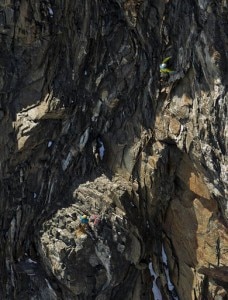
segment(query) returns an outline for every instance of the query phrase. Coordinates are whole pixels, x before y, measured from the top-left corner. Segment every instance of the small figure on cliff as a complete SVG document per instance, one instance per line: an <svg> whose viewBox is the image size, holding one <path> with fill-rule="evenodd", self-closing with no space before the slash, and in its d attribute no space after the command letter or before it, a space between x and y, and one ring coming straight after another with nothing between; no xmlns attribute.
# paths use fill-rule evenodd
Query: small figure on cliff
<svg viewBox="0 0 228 300"><path fill-rule="evenodd" d="M81 232L86 234L90 236L93 241L95 241L96 237L89 223L89 220L87 215L82 215L84 216L80 216L80 222L78 230L76 230L76 235L79 236L81 235L79 234L77 233L80 232Z"/></svg>
<svg viewBox="0 0 228 300"><path fill-rule="evenodd" d="M90 222L94 224L93 225L94 227L98 227L101 221L101 219L99 215L92 215L90 218Z"/></svg>
<svg viewBox="0 0 228 300"><path fill-rule="evenodd" d="M84 216L80 216L80 220L81 224L88 224L89 223L89 219L88 219L87 215L82 215Z"/></svg>
<svg viewBox="0 0 228 300"><path fill-rule="evenodd" d="M168 68L167 67L167 63L171 58L171 56L167 57L162 61L162 64L160 64L160 73L165 74L163 73L169 74L173 74L176 72Z"/></svg>

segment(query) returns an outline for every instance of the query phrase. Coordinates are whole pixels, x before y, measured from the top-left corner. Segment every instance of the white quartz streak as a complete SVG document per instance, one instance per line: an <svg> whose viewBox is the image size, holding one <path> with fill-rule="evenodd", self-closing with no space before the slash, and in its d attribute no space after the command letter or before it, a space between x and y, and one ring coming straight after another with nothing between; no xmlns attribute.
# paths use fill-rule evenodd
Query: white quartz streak
<svg viewBox="0 0 228 300"><path fill-rule="evenodd" d="M154 300L162 300L162 296L159 288L157 285L156 280L158 277L153 268L152 262L149 263L149 268L151 276L153 277L153 281L152 290L154 296Z"/></svg>
<svg viewBox="0 0 228 300"><path fill-rule="evenodd" d="M172 295L172 298L175 300L179 300L179 298L178 297L174 295L175 289L175 288L170 279L169 271L168 267L168 263L167 256L164 249L164 247L162 244L162 259L164 266L165 273L168 286L168 288Z"/></svg>

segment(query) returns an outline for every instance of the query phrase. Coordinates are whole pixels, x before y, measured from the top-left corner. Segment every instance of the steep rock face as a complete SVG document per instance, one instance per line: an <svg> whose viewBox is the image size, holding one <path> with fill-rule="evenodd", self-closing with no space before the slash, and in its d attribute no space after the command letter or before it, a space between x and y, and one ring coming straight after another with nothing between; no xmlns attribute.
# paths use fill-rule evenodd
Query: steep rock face
<svg viewBox="0 0 228 300"><path fill-rule="evenodd" d="M227 91L228 1L150 1L144 0L86 1L14 1L0 1L0 36L1 40L0 79L0 133L1 192L0 212L1 216L0 291L2 299L158 299L227 299L227 252L228 244L226 211L227 201ZM80 227L79 215L99 215L99 226ZM169 55L170 68L176 72L170 75L159 75L159 64Z"/></svg>

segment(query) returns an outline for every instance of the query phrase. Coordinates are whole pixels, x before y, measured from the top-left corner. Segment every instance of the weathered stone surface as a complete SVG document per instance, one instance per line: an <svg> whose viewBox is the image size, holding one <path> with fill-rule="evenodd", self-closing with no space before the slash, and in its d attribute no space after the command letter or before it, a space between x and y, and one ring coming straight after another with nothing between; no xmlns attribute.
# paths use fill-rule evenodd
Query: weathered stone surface
<svg viewBox="0 0 228 300"><path fill-rule="evenodd" d="M58 299L134 299L227 299L227 251L228 247L227 224L227 127L228 1L187 1L109 0L105 1L25 0L16 1L0 0L0 218L0 298L4 300L21 299L51 300ZM100 216L98 228L91 222L89 227L80 225L80 218L83 214ZM159 64L170 55L169 66L176 73L162 76L159 72Z"/></svg>

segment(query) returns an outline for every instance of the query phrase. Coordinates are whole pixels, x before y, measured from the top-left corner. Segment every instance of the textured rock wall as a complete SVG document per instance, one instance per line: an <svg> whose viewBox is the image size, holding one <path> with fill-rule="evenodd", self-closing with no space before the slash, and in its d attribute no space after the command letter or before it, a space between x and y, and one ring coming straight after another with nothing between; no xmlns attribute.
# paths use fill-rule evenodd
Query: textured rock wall
<svg viewBox="0 0 228 300"><path fill-rule="evenodd" d="M164 299L227 299L227 251L228 247L227 226L227 127L228 1L152 1L143 0L75 1L57 0L43 1L23 0L19 1L1 0L0 5L0 162L1 166L0 187L1 244L0 253L0 293L2 299L156 299L155 291ZM101 220L99 227L80 228L79 216L85 213L89 215L98 214ZM160 76L159 64L167 56L172 57L169 63L175 74Z"/></svg>

